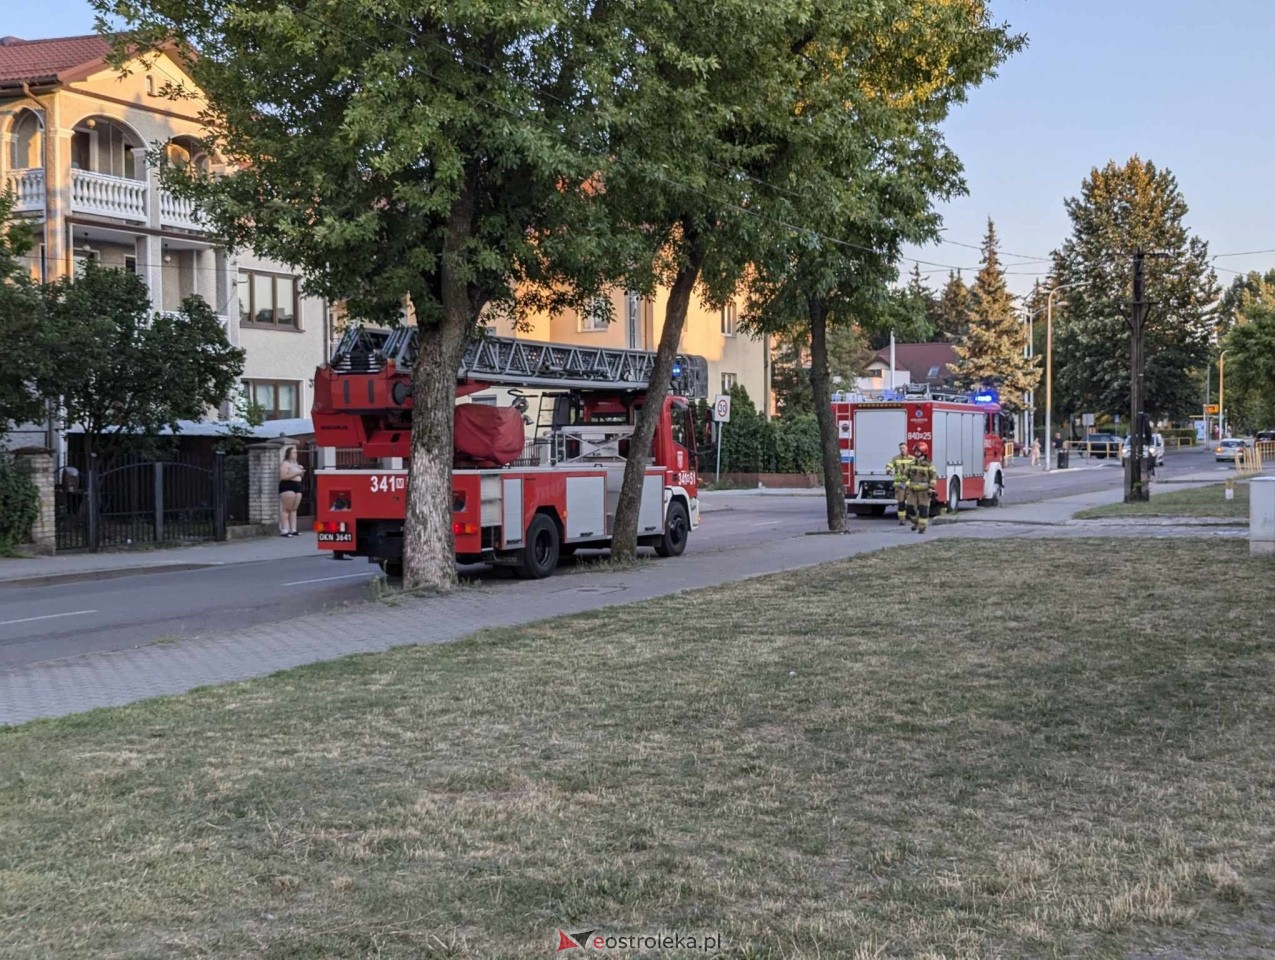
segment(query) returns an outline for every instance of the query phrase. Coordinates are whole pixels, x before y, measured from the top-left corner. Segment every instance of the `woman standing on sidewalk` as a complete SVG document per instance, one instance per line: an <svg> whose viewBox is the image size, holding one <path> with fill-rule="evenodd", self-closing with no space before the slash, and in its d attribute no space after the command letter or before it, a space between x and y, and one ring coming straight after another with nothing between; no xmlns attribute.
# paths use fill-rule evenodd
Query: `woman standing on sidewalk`
<svg viewBox="0 0 1275 960"><path fill-rule="evenodd" d="M1040 454L1041 450L1039 438L1034 438L1031 445L1030 460L1031 466L1035 467L1039 465Z"/></svg>
<svg viewBox="0 0 1275 960"><path fill-rule="evenodd" d="M285 448L279 474L280 523L281 537L297 537L297 514L302 498L302 487L300 479L306 471L297 463L297 451L295 445Z"/></svg>

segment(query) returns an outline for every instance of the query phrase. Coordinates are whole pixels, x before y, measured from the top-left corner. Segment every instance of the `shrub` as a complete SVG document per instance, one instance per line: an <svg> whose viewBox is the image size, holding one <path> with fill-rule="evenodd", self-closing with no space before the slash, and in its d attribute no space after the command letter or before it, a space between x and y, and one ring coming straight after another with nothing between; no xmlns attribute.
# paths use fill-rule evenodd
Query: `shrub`
<svg viewBox="0 0 1275 960"><path fill-rule="evenodd" d="M27 541L38 514L38 491L33 483L18 471L11 458L0 456L0 552L10 553L17 545Z"/></svg>

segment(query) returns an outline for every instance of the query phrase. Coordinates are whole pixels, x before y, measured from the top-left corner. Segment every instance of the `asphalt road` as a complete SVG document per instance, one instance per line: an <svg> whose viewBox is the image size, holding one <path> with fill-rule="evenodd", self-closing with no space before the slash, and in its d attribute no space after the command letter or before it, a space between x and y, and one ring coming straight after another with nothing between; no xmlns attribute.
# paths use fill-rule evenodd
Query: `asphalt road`
<svg viewBox="0 0 1275 960"><path fill-rule="evenodd" d="M361 560L339 562L317 554L292 559L235 564L169 573L158 573L0 591L0 667L157 643L264 622L281 621L318 610L367 601L371 595L370 581L380 575L375 567ZM825 504L819 496L737 496L724 499L731 509L709 512L688 546L688 557L780 539L822 528ZM1007 470L1006 503L1024 503L1119 486L1123 473L1117 461L1099 467L1045 473L1022 464ZM1192 451L1171 454L1158 473L1161 480L1215 466L1211 454ZM463 574L496 584L513 576L504 569L466 568ZM1220 479L1231 472L1226 464L1215 465ZM850 518L852 524L874 524L881 520Z"/></svg>

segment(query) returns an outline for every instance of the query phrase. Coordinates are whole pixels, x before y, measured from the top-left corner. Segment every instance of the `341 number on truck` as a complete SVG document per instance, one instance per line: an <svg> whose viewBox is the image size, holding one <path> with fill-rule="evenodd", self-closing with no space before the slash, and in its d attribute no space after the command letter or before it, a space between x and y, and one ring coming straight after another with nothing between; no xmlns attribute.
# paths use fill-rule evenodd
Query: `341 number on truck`
<svg viewBox="0 0 1275 960"><path fill-rule="evenodd" d="M645 403L654 353L481 336L470 343L455 381L457 399L491 388L507 388L512 404L503 406L459 402L455 408L455 454L452 479L452 533L458 562L507 565L526 578L547 577L562 557L582 548L608 547L637 413ZM315 473L318 546L341 557L360 556L381 564L390 575L401 574L412 412L411 371L416 349L415 327L387 330L353 328L345 334L332 359L316 372L312 417L319 448L360 448L364 457L382 464L376 469L319 468ZM695 429L690 400L706 396L707 362L701 357L679 356L674 364L673 395L664 398L641 496L638 541L663 556L679 556L700 520ZM527 413L534 398L540 407L535 421Z"/></svg>

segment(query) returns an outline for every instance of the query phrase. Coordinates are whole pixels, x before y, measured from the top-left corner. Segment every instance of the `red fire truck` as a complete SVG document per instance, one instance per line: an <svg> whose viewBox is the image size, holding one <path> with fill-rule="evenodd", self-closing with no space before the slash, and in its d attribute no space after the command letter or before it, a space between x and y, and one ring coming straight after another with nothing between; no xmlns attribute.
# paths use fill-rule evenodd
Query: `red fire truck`
<svg viewBox="0 0 1275 960"><path fill-rule="evenodd" d="M608 547L630 441L647 389L654 353L547 343L483 336L470 343L457 378L457 399L494 388L507 388L510 405L459 403L455 409L456 452L453 467L453 532L458 562L507 565L526 578L551 575L561 557L578 549ZM411 370L417 346L414 326L388 330L353 328L345 334L331 361L316 372L312 417L319 448L359 448L376 469L340 469L323 465L316 472L316 529L319 547L339 557L363 556L382 565L390 575L401 575L411 429ZM701 357L679 356L674 364L673 395L664 399L639 509L639 542L663 556L680 556L699 521L698 464L690 399L706 396L708 363ZM523 390L538 391L539 417L535 420L526 414L534 398Z"/></svg>
<svg viewBox="0 0 1275 960"><path fill-rule="evenodd" d="M930 445L930 458L939 476L933 511L944 505L954 512L961 501L976 501L981 505L998 505L1004 486L1002 416L994 390L973 396L931 389L927 384L913 384L899 390L876 395L849 393L833 394L833 410L838 429L844 488L848 506L858 515L884 515L887 507L895 505L893 477L887 465L898 454L898 444L906 443L910 452L914 442L922 440Z"/></svg>

